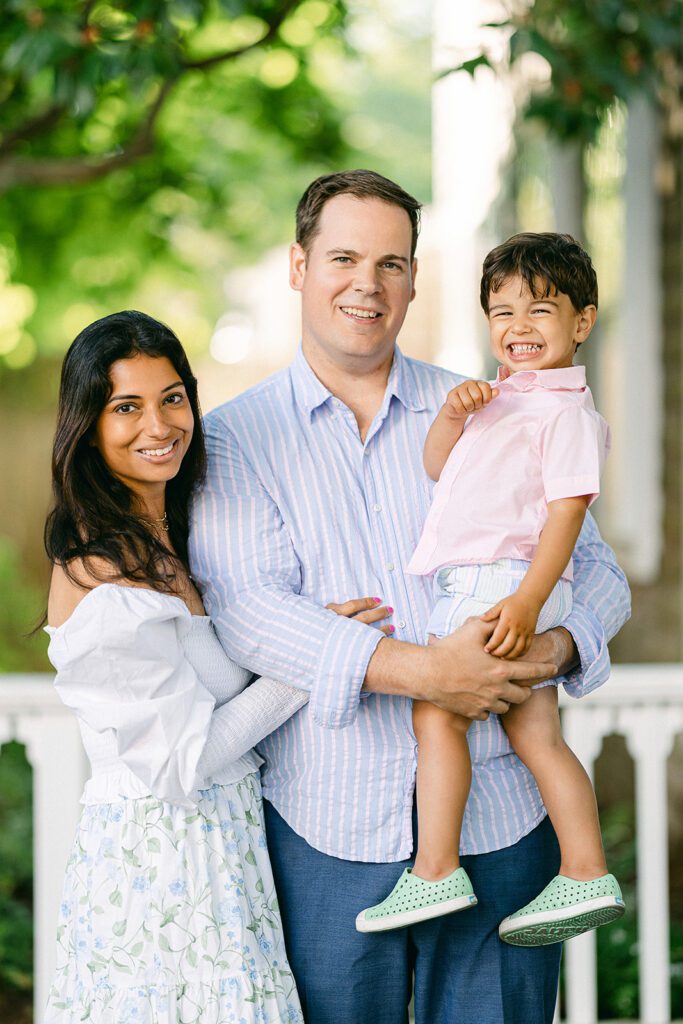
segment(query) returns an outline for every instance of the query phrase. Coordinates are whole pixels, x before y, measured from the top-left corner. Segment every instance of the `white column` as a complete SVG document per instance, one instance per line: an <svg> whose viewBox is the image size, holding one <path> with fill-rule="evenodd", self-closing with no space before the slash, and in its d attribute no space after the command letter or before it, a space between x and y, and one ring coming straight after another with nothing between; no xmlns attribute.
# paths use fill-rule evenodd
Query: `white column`
<svg viewBox="0 0 683 1024"><path fill-rule="evenodd" d="M55 938L65 865L72 844L79 813L79 802L85 779L84 756L77 721L70 715L50 715L20 714L17 719L16 738L26 746L27 757L33 768L34 944L34 1019L41 1022L55 964Z"/></svg>
<svg viewBox="0 0 683 1024"><path fill-rule="evenodd" d="M565 943L565 985L567 1009L566 1024L597 1024L597 969L595 932L588 932ZM594 764L601 751L603 737L611 731L615 717L612 709L576 705L563 709L562 716L564 738L576 755L592 780L594 772Z"/></svg>
<svg viewBox="0 0 683 1024"><path fill-rule="evenodd" d="M675 735L683 726L683 710L655 706L626 709L619 716L620 726L626 738L628 748L635 762L637 826L638 921L639 937L640 1017L649 1024L667 1024L670 1020L670 957L669 934L667 791L666 776L667 760L671 752Z"/></svg>
<svg viewBox="0 0 683 1024"><path fill-rule="evenodd" d="M437 361L448 367L473 376L482 375L485 346L485 323L478 299L481 262L490 244L480 236L480 229L500 187L499 166L510 144L513 107L510 93L492 71L480 67L474 78L463 72L446 76L435 84L433 91L433 220L440 260L441 330ZM504 48L504 40L497 31L480 27L500 15L501 6L494 0L434 0L434 66L436 74L452 67L480 51L483 44L501 53Z"/></svg>
<svg viewBox="0 0 683 1024"><path fill-rule="evenodd" d="M613 456L618 464L617 498L612 505L610 535L616 539L630 578L642 583L653 582L657 577L661 555L663 494L662 489L662 356L659 207L655 176L659 147L657 113L645 98L636 98L628 107L626 158L624 186L625 218L625 237L623 241L623 287L619 306L618 343L619 351L617 391L609 406L615 440Z"/></svg>

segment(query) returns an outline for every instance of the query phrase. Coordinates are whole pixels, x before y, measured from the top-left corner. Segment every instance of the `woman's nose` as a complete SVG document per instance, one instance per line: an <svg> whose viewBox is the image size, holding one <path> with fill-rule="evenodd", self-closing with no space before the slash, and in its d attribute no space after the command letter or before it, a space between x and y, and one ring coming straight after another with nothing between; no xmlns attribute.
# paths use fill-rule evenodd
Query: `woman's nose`
<svg viewBox="0 0 683 1024"><path fill-rule="evenodd" d="M163 410L157 408L149 410L145 418L145 429L150 437L161 438L167 437L170 433L171 428L164 414Z"/></svg>

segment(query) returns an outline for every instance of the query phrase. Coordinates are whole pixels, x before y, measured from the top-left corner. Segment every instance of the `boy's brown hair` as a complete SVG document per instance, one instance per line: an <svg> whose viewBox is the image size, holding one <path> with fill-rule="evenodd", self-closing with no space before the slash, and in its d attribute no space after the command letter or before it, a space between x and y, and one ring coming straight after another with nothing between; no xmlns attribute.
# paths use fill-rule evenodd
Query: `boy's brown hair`
<svg viewBox="0 0 683 1024"><path fill-rule="evenodd" d="M529 232L516 234L489 252L484 261L480 292L480 299L483 310L488 315L490 293L499 289L506 280L517 275L522 277L534 298L541 299L556 293L562 293L568 295L577 313L589 305L598 306L598 288L597 277L589 255L573 237L567 234Z"/></svg>

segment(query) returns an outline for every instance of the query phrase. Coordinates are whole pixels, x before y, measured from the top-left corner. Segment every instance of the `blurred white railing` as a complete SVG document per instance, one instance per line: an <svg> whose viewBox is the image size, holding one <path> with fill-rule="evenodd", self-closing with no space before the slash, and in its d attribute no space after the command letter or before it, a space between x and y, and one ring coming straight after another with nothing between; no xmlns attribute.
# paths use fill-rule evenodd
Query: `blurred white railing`
<svg viewBox="0 0 683 1024"><path fill-rule="evenodd" d="M624 736L635 766L638 878L647 878L647 885L638 885L640 1020L643 1024L667 1024L670 1020L670 991L666 765L676 734L683 731L683 665L632 665L614 667L611 683L579 702L562 698L565 737L590 773L605 736L614 733ZM35 1022L39 1024L53 967L54 940L64 867L79 812L78 802L86 775L86 765L74 716L58 700L49 675L0 675L0 745L14 739L24 744L33 769L35 969ZM597 1024L597 968L594 932L566 943L566 1024Z"/></svg>

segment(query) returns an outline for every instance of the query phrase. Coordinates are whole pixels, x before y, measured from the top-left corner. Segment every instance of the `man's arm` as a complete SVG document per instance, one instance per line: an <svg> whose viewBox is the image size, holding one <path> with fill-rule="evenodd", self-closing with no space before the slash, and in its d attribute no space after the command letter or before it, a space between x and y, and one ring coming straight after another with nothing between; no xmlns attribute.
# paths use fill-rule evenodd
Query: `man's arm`
<svg viewBox="0 0 683 1024"><path fill-rule="evenodd" d="M506 681L524 674L535 681L553 674L554 664L527 665L525 674L517 666L483 655L484 634L480 638L477 625L428 649L385 638L379 630L321 607L300 594L301 568L289 533L275 502L253 467L249 452L250 438L258 437L258 423L246 422L240 432L241 444L218 416L208 418L209 477L194 507L190 546L192 567L223 645L234 660L256 672L309 690L311 711L318 725L339 729L354 720L362 687L375 692L402 694L432 700L467 715L481 717L500 700L511 702L525 699L527 691ZM472 700L472 690L482 693L479 699ZM347 595L328 595L337 601Z"/></svg>
<svg viewBox="0 0 683 1024"><path fill-rule="evenodd" d="M551 660L558 665L562 682L570 696L579 697L590 692L606 681L609 675L610 664L607 643L631 616L630 593L626 577L618 565L613 551L601 538L594 519L588 511L574 553L573 609L563 626L535 637L527 654L521 660Z"/></svg>

